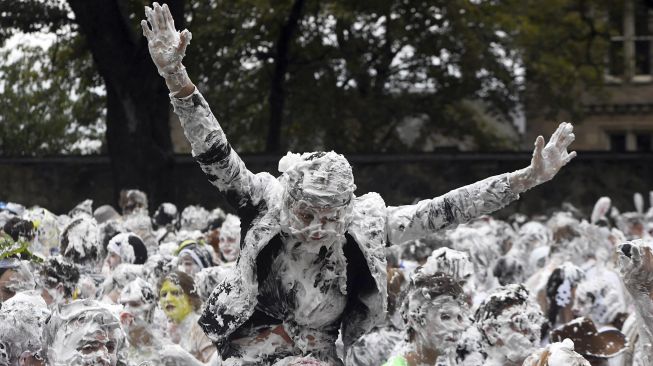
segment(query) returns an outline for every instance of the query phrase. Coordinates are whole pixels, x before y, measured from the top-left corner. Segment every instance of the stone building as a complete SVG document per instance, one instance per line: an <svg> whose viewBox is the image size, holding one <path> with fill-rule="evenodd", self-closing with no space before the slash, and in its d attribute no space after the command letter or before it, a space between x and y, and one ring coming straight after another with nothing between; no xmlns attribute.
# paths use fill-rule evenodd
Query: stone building
<svg viewBox="0 0 653 366"><path fill-rule="evenodd" d="M653 2L649 0L623 0L623 8L609 15L613 33L611 40L607 71L605 78L605 97L597 98L588 97L582 102L587 117L575 126L576 140L572 149L581 150L627 152L652 152L653 119ZM537 135L549 136L556 128L558 121L545 121L538 118L533 118L527 121L526 133L524 141L533 141Z"/></svg>

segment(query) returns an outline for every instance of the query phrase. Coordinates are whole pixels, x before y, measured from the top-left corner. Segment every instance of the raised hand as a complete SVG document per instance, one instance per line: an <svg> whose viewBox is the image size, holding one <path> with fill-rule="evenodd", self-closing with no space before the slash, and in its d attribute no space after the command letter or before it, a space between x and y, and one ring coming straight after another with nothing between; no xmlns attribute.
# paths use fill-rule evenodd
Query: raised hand
<svg viewBox="0 0 653 366"><path fill-rule="evenodd" d="M567 148L574 140L573 127L570 123L562 122L553 134L545 147L543 136L538 136L535 143L535 147L531 163L532 173L538 184L545 182L553 178L561 168L572 160L576 155L575 151L568 153Z"/></svg>
<svg viewBox="0 0 653 366"><path fill-rule="evenodd" d="M618 262L621 276L627 289L634 295L639 294L649 296L653 288L653 248L640 239L634 241L620 244L617 249L619 257Z"/></svg>
<svg viewBox="0 0 653 366"><path fill-rule="evenodd" d="M568 153L567 148L574 140L573 127L570 123L562 122L553 134L547 144L542 136L538 136L535 142L535 147L530 166L514 173L510 177L511 188L517 193L525 191L535 186L550 180L556 175L559 170L573 159L576 155L575 151Z"/></svg>
<svg viewBox="0 0 653 366"><path fill-rule="evenodd" d="M155 1L152 8L145 6L145 13L147 20L142 20L141 24L144 36L148 39L148 48L153 61L157 68L160 75L166 78L168 86L172 92L176 92L183 88L192 84L181 62L185 54L186 49L193 35L186 29L179 33L175 28L173 19L167 4L161 6Z"/></svg>

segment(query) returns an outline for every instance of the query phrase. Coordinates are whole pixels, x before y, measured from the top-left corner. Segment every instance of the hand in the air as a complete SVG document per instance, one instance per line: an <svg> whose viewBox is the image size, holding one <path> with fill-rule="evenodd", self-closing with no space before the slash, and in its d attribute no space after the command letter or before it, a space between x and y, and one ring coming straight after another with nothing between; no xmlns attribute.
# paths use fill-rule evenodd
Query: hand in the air
<svg viewBox="0 0 653 366"><path fill-rule="evenodd" d="M568 153L567 148L573 142L575 138L573 131L573 126L569 123L563 121L552 135L545 147L545 141L542 136L538 136L535 142L535 147L530 167L531 171L531 177L535 180L535 184L539 184L551 180L561 168L571 161L576 155L575 151Z"/></svg>
<svg viewBox="0 0 653 366"><path fill-rule="evenodd" d="M567 148L574 140L573 127L570 123L564 122L559 125L546 146L543 136L538 136L535 142L535 147L530 165L526 168L514 172L509 175L509 180L511 188L514 193L521 193L538 185L552 179L562 167L571 161L576 155L575 151L568 153Z"/></svg>
<svg viewBox="0 0 653 366"><path fill-rule="evenodd" d="M186 49L193 35L186 29L179 33L175 28L173 19L167 4L161 5L154 1L152 8L145 6L145 13L147 20L142 20L141 24L144 36L147 38L149 51L152 58L160 74L164 76L167 74L173 74L182 68L181 62L185 54Z"/></svg>
<svg viewBox="0 0 653 366"><path fill-rule="evenodd" d="M622 278L627 289L631 292L644 294L648 297L653 289L653 249L641 240L637 240L619 245L617 251L619 255L619 267Z"/></svg>

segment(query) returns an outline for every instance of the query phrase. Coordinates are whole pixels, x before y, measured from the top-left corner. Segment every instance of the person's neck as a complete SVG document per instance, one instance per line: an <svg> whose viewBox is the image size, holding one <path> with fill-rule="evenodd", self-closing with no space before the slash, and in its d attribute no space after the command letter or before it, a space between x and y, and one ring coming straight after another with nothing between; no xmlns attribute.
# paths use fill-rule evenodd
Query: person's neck
<svg viewBox="0 0 653 366"><path fill-rule="evenodd" d="M406 358L410 366L431 365L435 365L437 358L443 354L438 350L432 347L426 345L418 339L415 342L415 350L409 353Z"/></svg>

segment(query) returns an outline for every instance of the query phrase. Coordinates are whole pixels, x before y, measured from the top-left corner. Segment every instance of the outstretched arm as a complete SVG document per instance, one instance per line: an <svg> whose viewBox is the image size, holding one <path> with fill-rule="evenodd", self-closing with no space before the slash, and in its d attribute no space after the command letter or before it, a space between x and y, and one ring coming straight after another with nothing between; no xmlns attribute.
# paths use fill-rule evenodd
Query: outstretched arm
<svg viewBox="0 0 653 366"><path fill-rule="evenodd" d="M454 190L434 199L424 200L412 205L388 207L387 228L389 244L401 244L407 241L422 238L432 232L446 228L452 225L466 222L476 217L496 211L519 198L519 194L537 185L552 179L560 169L576 156L575 152L567 153L567 148L575 138L572 124L563 122L553 134L548 144L544 145L544 138L540 135L536 140L532 161L528 167L514 172L491 177L464 187Z"/></svg>
<svg viewBox="0 0 653 366"><path fill-rule="evenodd" d="M191 145L193 155L207 176L210 182L226 194L227 198L235 208L243 207L256 198L261 192L262 184L259 177L251 173L237 154L231 147L221 127L203 97L192 83L182 63L186 49L192 37L191 33L186 29L179 33L175 28L173 19L166 3L162 6L155 2L152 8L145 6L146 20L141 21L144 36L147 38L149 51L160 75L164 77L170 92L170 96L175 112L179 117L185 134Z"/></svg>

